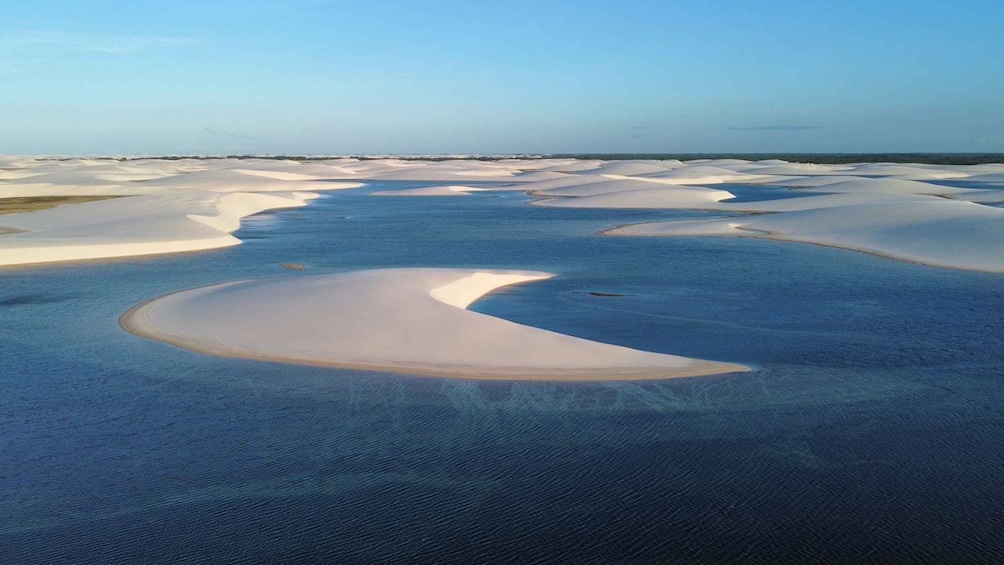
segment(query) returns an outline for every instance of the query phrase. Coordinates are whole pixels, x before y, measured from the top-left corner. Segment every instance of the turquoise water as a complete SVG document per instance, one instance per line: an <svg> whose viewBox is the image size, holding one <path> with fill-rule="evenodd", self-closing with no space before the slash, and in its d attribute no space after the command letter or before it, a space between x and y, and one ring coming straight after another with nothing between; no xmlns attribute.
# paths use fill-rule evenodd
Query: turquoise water
<svg viewBox="0 0 1004 565"><path fill-rule="evenodd" d="M230 250L0 271L0 563L265 562L397 563L943 562L992 563L1004 561L1004 318L1004 276L923 267L831 248L741 239L600 237L595 232L617 224L710 214L542 208L527 206L521 193L485 194L454 198L374 198L361 191L331 193L309 207L251 217L238 235L247 243ZM180 289L249 277L288 276L386 266L468 266L549 270L559 277L497 293L474 309L530 325L639 348L753 365L755 373L641 383L580 384L481 382L280 365L203 356L126 334L115 322L122 312L142 300ZM416 183L383 183L372 190L420 186ZM279 263L304 263L307 271L286 271Z"/></svg>

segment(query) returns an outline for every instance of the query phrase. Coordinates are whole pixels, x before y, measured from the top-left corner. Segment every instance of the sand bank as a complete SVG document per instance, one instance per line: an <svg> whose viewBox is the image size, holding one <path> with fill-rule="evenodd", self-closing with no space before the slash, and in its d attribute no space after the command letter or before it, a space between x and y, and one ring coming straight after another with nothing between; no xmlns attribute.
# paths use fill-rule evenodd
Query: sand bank
<svg viewBox="0 0 1004 565"><path fill-rule="evenodd" d="M531 380L609 380L658 379L715 374L749 370L744 366L643 351L572 337L465 310L475 300L501 287L550 278L551 274L542 272L458 269L383 269L357 272L235 282L174 293L143 303L124 314L119 322L132 333L195 351L223 356L292 363L476 379Z"/></svg>
<svg viewBox="0 0 1004 565"><path fill-rule="evenodd" d="M256 194L240 193L189 193L183 197L178 195L135 196L59 207L28 213L2 216L2 226L21 232L5 236L0 242L0 265L16 265L182 252L219 248L240 244L240 240L229 234L240 227L240 218L266 210L304 206L316 194L308 193Z"/></svg>
<svg viewBox="0 0 1004 565"><path fill-rule="evenodd" d="M715 203L734 198L733 194L727 191L696 187L678 186L676 187L655 187L632 190L617 190L571 198L565 197L553 199L538 200L532 204L541 206L569 208L604 208L615 209L620 208L647 209L699 209L716 208ZM568 194L566 189L557 189L543 194L554 195ZM586 188L596 188L606 183L586 185Z"/></svg>
<svg viewBox="0 0 1004 565"><path fill-rule="evenodd" d="M241 241L229 234L239 228L241 218L268 210L303 206L318 195L312 191L356 188L363 183L326 180L316 175L289 171L291 165L277 160L269 165L258 160L185 160L172 161L160 160L131 161L124 164L118 161L71 160L67 161L18 160L19 169L0 177L0 211L14 212L0 218L0 231L6 235L0 242L0 265L17 265L194 251L238 245ZM65 204L57 209L43 209L54 203ZM117 196L130 197L105 200Z"/></svg>
<svg viewBox="0 0 1004 565"><path fill-rule="evenodd" d="M372 192L370 196L405 196L409 197L416 196L468 196L473 192L483 191L484 189L460 185L452 185L450 186L440 186L395 190L391 190Z"/></svg>
<svg viewBox="0 0 1004 565"><path fill-rule="evenodd" d="M916 197L869 201L838 206L801 209L776 213L707 220L662 222L624 226L604 232L610 235L650 236L719 236L744 237L810 243L866 252L891 258L933 266L979 271L1004 273L1004 209L932 197Z"/></svg>

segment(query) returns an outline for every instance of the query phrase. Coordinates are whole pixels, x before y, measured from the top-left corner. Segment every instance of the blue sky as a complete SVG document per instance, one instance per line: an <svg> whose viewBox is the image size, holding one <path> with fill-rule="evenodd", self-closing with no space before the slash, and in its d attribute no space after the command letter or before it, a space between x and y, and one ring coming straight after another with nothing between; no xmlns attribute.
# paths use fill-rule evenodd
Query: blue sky
<svg viewBox="0 0 1004 565"><path fill-rule="evenodd" d="M0 154L657 152L759 152L1004 151L1004 1L925 2L709 1L418 1L258 0L93 2L0 0Z"/></svg>

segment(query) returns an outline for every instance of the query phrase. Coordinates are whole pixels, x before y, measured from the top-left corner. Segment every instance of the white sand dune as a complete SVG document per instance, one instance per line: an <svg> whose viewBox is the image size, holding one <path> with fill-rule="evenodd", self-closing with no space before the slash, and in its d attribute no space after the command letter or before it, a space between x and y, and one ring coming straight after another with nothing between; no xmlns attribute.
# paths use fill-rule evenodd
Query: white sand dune
<svg viewBox="0 0 1004 565"><path fill-rule="evenodd" d="M972 203L920 196L888 198L886 202L871 201L839 206L831 206L776 213L707 220L649 223L621 227L605 232L611 235L688 236L717 236L750 237L819 244L866 252L906 261L951 268L1004 273L1004 210Z"/></svg>
<svg viewBox="0 0 1004 565"><path fill-rule="evenodd" d="M769 184L773 186L783 187L800 188L822 187L828 185L844 182L865 180L866 177L853 176L845 174L833 175L824 174L811 176L806 176L802 173L797 176L772 180Z"/></svg>
<svg viewBox="0 0 1004 565"><path fill-rule="evenodd" d="M706 224L702 227L638 228L639 232L673 233L710 231L717 235L751 235L755 229L771 233L770 237L814 242L862 250L939 265L950 264L941 245L961 245L966 237L989 239L971 241L969 246L982 251L959 253L958 265L993 265L994 261L966 254L993 254L1001 209L989 205L1004 203L1004 164L954 165L867 163L828 165L733 159L616 161L560 159L442 160L336 158L305 161L286 159L84 159L50 160L3 156L0 160L0 197L110 195L139 197L91 204L75 211L48 211L16 216L0 216L0 225L7 233L0 244L0 264L166 252L232 245L237 241L228 234L238 227L240 217L260 210L302 204L308 198L294 194L354 188L370 181L404 181L436 184L430 187L379 191L373 195L425 197L462 196L481 190L528 192L537 199L534 204L545 207L615 209L698 209L733 214L774 214L756 218L741 217L736 227ZM759 185L758 190L776 189L789 199L735 202L732 192L706 186L724 183ZM815 226L787 221L794 213L809 217L810 210L821 223ZM935 184L941 179L962 179L967 189ZM926 243L913 245L892 235L907 232ZM889 214L889 230L880 229L883 219L870 213L880 209ZM855 220L873 218L872 227L862 226ZM86 211L89 216L82 224L73 219ZM142 236L144 221L151 226L147 237ZM139 205L147 201L159 203L157 208ZM955 233L939 227L950 224Z"/></svg>
<svg viewBox="0 0 1004 565"><path fill-rule="evenodd" d="M351 173L353 179L376 181L412 181L445 182L467 178L475 177L479 180L511 182L513 175L520 172L516 167L492 167L483 162L467 162L466 166L454 161L432 162L409 161L390 159L382 159L343 165L339 168Z"/></svg>
<svg viewBox="0 0 1004 565"><path fill-rule="evenodd" d="M231 169L222 168L202 171L198 171L135 183L145 189L168 188L174 190L180 189L213 192L283 192L297 190L340 190L361 187L361 183L327 180L320 180L310 177L306 180L289 178L289 173L256 171L241 169Z"/></svg>
<svg viewBox="0 0 1004 565"><path fill-rule="evenodd" d="M111 181L101 178L115 172L105 169L92 169L59 170L44 172L19 181L23 184L40 184L78 186L110 185L117 183L131 181ZM151 174L155 178L160 178L167 175Z"/></svg>
<svg viewBox="0 0 1004 565"><path fill-rule="evenodd" d="M656 189L661 187L657 184L644 182L630 178L615 180L604 177L591 177L579 183L540 190L536 187L539 183L534 183L533 195L548 196L577 197L593 196L623 192ZM559 179L565 182L569 179Z"/></svg>
<svg viewBox="0 0 1004 565"><path fill-rule="evenodd" d="M994 173L983 173L970 176L964 179L969 182L977 182L1004 185L1004 172L998 172Z"/></svg>
<svg viewBox="0 0 1004 565"><path fill-rule="evenodd" d="M745 215L717 220L668 222L623 227L606 232L613 235L665 235L758 237L829 245L937 266L999 272L1004 261L1004 209L979 205L1004 203L1004 190L949 187L927 181L946 179L984 179L986 187L993 188L1000 165L942 167L922 164L900 165L886 163L837 165L787 164L775 161L697 160L660 172L635 171L639 175L596 174L610 167L587 168L561 178L521 185L538 199L535 206L574 208L694 209ZM730 192L683 184L684 180L699 185L725 182L758 184L786 191L787 198L735 203Z"/></svg>
<svg viewBox="0 0 1004 565"><path fill-rule="evenodd" d="M478 170L451 169L444 167L431 167L426 169L408 169L384 171L377 174L372 173L358 176L360 179L371 180L387 180L433 182L469 182L474 180L482 182L530 182L534 180L544 180L560 177L561 174L544 171L538 171L517 175L518 171Z"/></svg>
<svg viewBox="0 0 1004 565"><path fill-rule="evenodd" d="M662 188L658 187L600 193L576 198L560 198L534 201L534 205L549 207L576 208L592 208L677 209L696 209L717 208L714 204L720 201L734 198L734 195L726 191L696 187L678 186ZM594 187L598 185L587 185L587 187Z"/></svg>
<svg viewBox="0 0 1004 565"><path fill-rule="evenodd" d="M915 164L875 163L853 164L853 175L860 176L895 177L910 180L929 180L963 178L968 174L935 165Z"/></svg>
<svg viewBox="0 0 1004 565"><path fill-rule="evenodd" d="M833 165L823 165L807 163L787 163L776 161L762 161L739 166L733 166L731 170L752 174L788 176L797 175L825 175L836 174L850 167L835 166Z"/></svg>
<svg viewBox="0 0 1004 565"><path fill-rule="evenodd" d="M506 185L504 187L543 193L557 188L576 187L594 183L609 182L611 179L596 175L559 173L560 176L550 179L532 182Z"/></svg>
<svg viewBox="0 0 1004 565"><path fill-rule="evenodd" d="M684 164L689 167L696 166L703 166L731 168L746 166L752 163L751 161L739 159L724 158L722 159L695 159L684 161Z"/></svg>
<svg viewBox="0 0 1004 565"><path fill-rule="evenodd" d="M410 197L415 196L469 196L471 192L476 192L485 190L485 189L459 185L453 185L451 186L439 186L409 189L380 191L372 192L370 196L406 196Z"/></svg>
<svg viewBox="0 0 1004 565"><path fill-rule="evenodd" d="M301 206L317 196L313 191L347 189L362 186L360 182L330 181L322 175L332 168L322 165L298 169L298 162L258 159L228 159L139 160L123 163L116 160L19 160L17 171L32 171L32 175L18 174L0 182L0 198L68 196L130 196L123 198L73 205L27 213L0 216L0 226L6 235L0 240L0 265L16 265L192 251L232 246L242 242L229 234L239 228L241 218L267 210Z"/></svg>
<svg viewBox="0 0 1004 565"><path fill-rule="evenodd" d="M179 173L164 174L157 172L131 172L114 171L95 175L95 180L105 181L113 183L126 183L164 178L172 176Z"/></svg>
<svg viewBox="0 0 1004 565"><path fill-rule="evenodd" d="M593 160L575 160L574 159L555 163L546 169L552 172L565 173L575 173L593 171L602 165L605 161Z"/></svg>
<svg viewBox="0 0 1004 565"><path fill-rule="evenodd" d="M38 196L121 196L155 194L160 194L166 192L165 190L149 190L126 184L88 184L84 185L68 184L30 183L12 182L10 183L0 183L0 199L5 198L33 197Z"/></svg>
<svg viewBox="0 0 1004 565"><path fill-rule="evenodd" d="M123 162L111 159L40 160L27 158L4 158L0 186L0 198L44 196L136 196L24 214L2 216L0 223L5 236L0 243L0 266L190 251L222 247L241 243L229 233L239 228L241 217L270 209L302 205L313 196L313 191L347 189L362 186L360 180L377 179L429 180L435 182L463 179L530 182L564 176L544 170L525 173L519 160L505 163L470 161L421 162L397 160L362 161L354 159L302 163L290 160L258 159L189 159L169 160L147 159ZM461 195L478 189L468 187L464 189L439 188L418 193Z"/></svg>
<svg viewBox="0 0 1004 565"><path fill-rule="evenodd" d="M483 182L529 182L561 177L561 174L549 171L544 167L529 165L524 161L507 160L502 162L452 160L435 162L389 159L379 159L353 162L342 162L335 166L331 166L332 171L324 177L332 179L416 181L421 182L462 182L475 180Z"/></svg>
<svg viewBox="0 0 1004 565"><path fill-rule="evenodd" d="M746 202L730 202L734 195L727 191L703 187L676 186L672 187L655 187L643 190L629 190L605 192L599 191L579 197L567 197L575 194L567 194L560 198L550 198L534 201L534 205L549 207L586 208L686 209L721 212L733 214L756 214L797 211L882 202L902 202L920 199L932 199L936 197L926 195L870 192L825 194L803 193L796 197ZM998 191L980 191L975 197L993 198L985 193ZM596 185L587 185L582 188L588 188ZM553 191L546 191L547 196Z"/></svg>
<svg viewBox="0 0 1004 565"><path fill-rule="evenodd" d="M585 160L566 158L561 159L536 159L532 160L520 159L506 159L501 162L511 166L516 166L520 169L526 171L572 172L595 169L605 162L597 160Z"/></svg>
<svg viewBox="0 0 1004 565"><path fill-rule="evenodd" d="M18 169L6 170L0 169L0 181L17 180L21 180L38 176L43 173L35 172L30 170Z"/></svg>
<svg viewBox="0 0 1004 565"><path fill-rule="evenodd" d="M951 197L953 199L984 204L997 204L1004 203L1004 189L997 189L995 190L973 190L952 194Z"/></svg>
<svg viewBox="0 0 1004 565"><path fill-rule="evenodd" d="M743 366L642 351L587 340L526 326L466 310L475 300L501 287L549 278L554 275L538 272L459 269L388 269L229 283L170 294L139 305L122 316L121 324L132 333L196 351L225 356L295 363L477 379L615 380L650 379L705 375L749 370Z"/></svg>
<svg viewBox="0 0 1004 565"><path fill-rule="evenodd" d="M726 182L740 182L746 180L753 180L765 176L758 173L749 174L712 166L700 165L696 166L687 166L670 170L655 172L636 176L637 180L649 182L674 185L679 184L718 184ZM621 176L606 175L612 178L625 178Z"/></svg>
<svg viewBox="0 0 1004 565"><path fill-rule="evenodd" d="M602 175L612 175L617 177L624 176L636 176L659 173L667 173L672 167L657 165L650 162L626 161L615 161L605 163L594 169L589 171L591 174Z"/></svg>
<svg viewBox="0 0 1004 565"><path fill-rule="evenodd" d="M788 212L861 205L865 206L876 203L899 203L920 200L937 202L939 199L933 196L909 194L883 193L867 193L807 194L799 197L749 202L721 202L718 206L704 208L710 210L735 213L761 214L765 213Z"/></svg>
<svg viewBox="0 0 1004 565"><path fill-rule="evenodd" d="M802 188L801 190L807 192L817 191L822 192L859 192L882 193L921 194L932 195L948 195L967 191L968 189L959 188L905 179L879 178L872 179L868 178L857 178L853 179L846 179L833 183Z"/></svg>
<svg viewBox="0 0 1004 565"><path fill-rule="evenodd" d="M300 172L293 172L277 170L236 169L231 169L235 172L240 174L271 179L283 181L315 181L324 180L325 177L316 175L307 174Z"/></svg>
<svg viewBox="0 0 1004 565"><path fill-rule="evenodd" d="M53 208L35 212L2 216L0 222L4 226L22 232L4 236L0 241L0 265L15 265L170 253L201 250L232 246L242 242L229 234L240 227L240 218L266 210L304 206L309 199L316 197L313 193L289 193L267 194L245 193L204 193L192 192L183 196L175 195L135 196Z"/></svg>

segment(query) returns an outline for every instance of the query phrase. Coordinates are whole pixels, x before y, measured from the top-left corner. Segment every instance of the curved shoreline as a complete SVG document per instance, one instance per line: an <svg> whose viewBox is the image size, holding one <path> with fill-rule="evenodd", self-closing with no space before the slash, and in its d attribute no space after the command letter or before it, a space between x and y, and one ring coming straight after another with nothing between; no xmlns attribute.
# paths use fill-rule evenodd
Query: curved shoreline
<svg viewBox="0 0 1004 565"><path fill-rule="evenodd" d="M462 196L481 190L525 192L531 198L529 205L543 207L607 209L698 210L763 215L739 221L743 229L767 232L766 238L836 247L929 266L988 272L1004 272L1004 261L995 250L1004 245L1004 215L999 208L983 204L1001 199L997 181L1004 176L1004 164L966 166L876 163L855 163L842 166L728 159L681 161L613 161L562 159L521 160L512 162L364 160L331 158L321 161L281 162L256 159L182 162L151 159L129 166L116 162L15 160L18 170L0 177L0 199L101 198L128 197L3 216L0 221L0 265L9 266L152 255L226 247L241 243L230 234L239 228L241 218L265 210L303 206L317 191L350 189L372 181L432 182L433 186L375 192L371 195ZM678 225L658 230L623 225L603 232L609 235L692 236L750 235L723 228L702 232ZM790 198L736 201L722 183L751 184L804 193ZM945 179L972 180L975 186L956 187L937 183ZM489 187L466 186L471 179L496 183Z"/></svg>
<svg viewBox="0 0 1004 565"><path fill-rule="evenodd" d="M942 261L928 257L922 258L893 250L833 242L807 235L793 234L783 234L742 226L731 226L736 233L714 233L710 231L701 233L644 233L641 226L654 225L670 225L677 222L666 222L654 221L648 222L619 224L607 229L596 232L597 235L614 237L675 237L718 238L722 239L731 238L752 239L785 243L805 244L863 254L907 264L971 272L997 274L1004 274L1004 266L975 265L956 262Z"/></svg>
<svg viewBox="0 0 1004 565"><path fill-rule="evenodd" d="M499 288L550 277L545 273L447 269L387 269L261 281L238 281L172 293L136 305L121 316L118 323L128 332L191 351L224 357L293 364L478 380L614 381L666 379L749 371L749 367L642 351L578 338L518 324L464 309L467 305ZM316 322L293 316L289 319L276 319L273 313L288 307L311 313L323 309L322 300L335 303L339 328L322 323L298 334L289 327ZM219 308L240 317L208 331L188 314L198 312L213 317L212 305L220 299L227 304ZM335 337L326 350L309 352L301 340L319 328ZM298 289L325 287L326 283L342 293L340 297L324 292L309 297L295 296ZM359 300L387 295L387 291L405 294L390 305ZM276 296L285 303L266 313L258 295ZM384 287L377 293L366 292L373 283ZM351 316L375 318L378 322L353 320ZM439 338L454 331L453 342ZM445 291L449 296L432 296L431 291ZM419 286L424 292L424 300L414 292ZM292 285L289 295L279 290ZM410 284L420 278L422 285Z"/></svg>
<svg viewBox="0 0 1004 565"><path fill-rule="evenodd" d="M616 237L685 237L727 239L732 238L753 239L783 243L795 243L853 252L912 265L942 268L982 273L997 273L997 271L988 271L979 269L965 268L950 265L919 261L863 248L857 248L826 243L779 236L771 233L745 228L734 228L738 231L745 231L758 234L759 235L733 235L719 234L697 235L653 235L632 233L628 231L617 233L620 229L663 222L643 222L637 223L618 224L613 227L596 232L596 235Z"/></svg>

